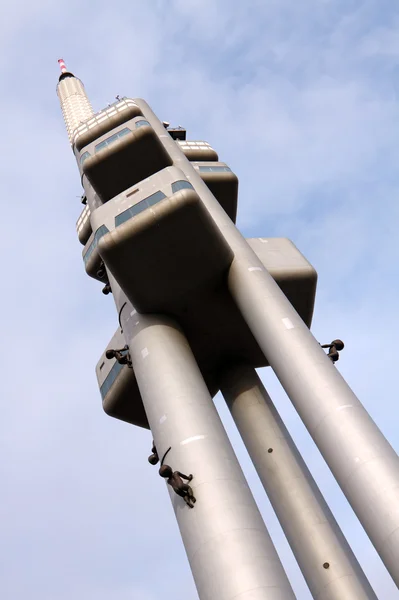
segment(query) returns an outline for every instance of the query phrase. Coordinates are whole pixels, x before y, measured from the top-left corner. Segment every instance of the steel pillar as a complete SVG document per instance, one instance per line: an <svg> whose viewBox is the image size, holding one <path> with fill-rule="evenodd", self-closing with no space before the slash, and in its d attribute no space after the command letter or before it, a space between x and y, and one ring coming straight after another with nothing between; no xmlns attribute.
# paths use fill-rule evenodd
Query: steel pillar
<svg viewBox="0 0 399 600"><path fill-rule="evenodd" d="M249 257L234 264L229 276L230 289L243 315L276 374L376 549L395 582L399 587L399 458L337 369L328 358L294 309L265 270L253 270L252 261Z"/></svg>
<svg viewBox="0 0 399 600"><path fill-rule="evenodd" d="M247 366L238 366L225 371L221 379L221 389L233 418L304 576L313 597L318 600L376 600L376 596L314 480L255 370Z"/></svg>
<svg viewBox="0 0 399 600"><path fill-rule="evenodd" d="M298 314L188 160L145 101L136 100L146 118L151 124L177 167L181 168L198 193L235 255L228 274L228 287L244 318L323 456L395 582L399 587L399 458L346 382L324 352Z"/></svg>
<svg viewBox="0 0 399 600"><path fill-rule="evenodd" d="M175 323L165 317L137 315L128 302L120 311L124 335L128 339L133 366L157 450L160 457L171 447L164 462L176 470L195 476L191 484L197 501L192 510L168 486L173 506L198 591L200 600L291 600L295 597L216 410L187 341ZM153 477L159 477L156 466Z"/></svg>

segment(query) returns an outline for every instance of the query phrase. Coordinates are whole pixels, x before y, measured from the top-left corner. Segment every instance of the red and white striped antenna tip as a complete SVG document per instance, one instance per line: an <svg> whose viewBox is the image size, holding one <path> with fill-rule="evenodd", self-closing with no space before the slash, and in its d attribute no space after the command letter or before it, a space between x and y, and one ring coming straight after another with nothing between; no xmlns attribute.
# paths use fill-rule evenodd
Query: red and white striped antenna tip
<svg viewBox="0 0 399 600"><path fill-rule="evenodd" d="M67 69L64 60L62 58L58 60L58 61L60 68L62 74L67 72Z"/></svg>

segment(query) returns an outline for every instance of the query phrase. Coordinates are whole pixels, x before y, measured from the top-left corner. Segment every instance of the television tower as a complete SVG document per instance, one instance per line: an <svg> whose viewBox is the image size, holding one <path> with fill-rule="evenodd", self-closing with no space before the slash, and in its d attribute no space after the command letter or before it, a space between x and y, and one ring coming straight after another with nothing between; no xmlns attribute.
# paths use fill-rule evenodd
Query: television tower
<svg viewBox="0 0 399 600"><path fill-rule="evenodd" d="M333 364L341 341L333 341L328 357L310 331L317 277L315 270L288 238L243 238L235 225L239 180L206 141L186 141L186 131L159 120L145 101L123 97L95 114L82 84L59 60L61 71L57 89L70 141L81 176L84 209L76 224L87 274L101 282L104 294L112 293L117 311L117 329L97 364L96 370L105 413L151 431L154 442L151 464L161 463L160 474L165 478L200 600L287 600L295 597L211 398L221 390L314 598L321 600L376 599L373 590L254 369L269 365L275 372L395 582L399 585L399 458Z"/></svg>

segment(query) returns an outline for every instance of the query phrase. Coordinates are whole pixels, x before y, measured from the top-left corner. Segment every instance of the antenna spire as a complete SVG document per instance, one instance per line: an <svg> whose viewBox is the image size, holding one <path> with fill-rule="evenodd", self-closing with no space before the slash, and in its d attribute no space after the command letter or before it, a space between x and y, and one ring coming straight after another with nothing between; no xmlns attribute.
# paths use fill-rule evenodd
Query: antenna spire
<svg viewBox="0 0 399 600"><path fill-rule="evenodd" d="M67 72L67 69L64 61L61 57L58 61L62 75L63 74Z"/></svg>

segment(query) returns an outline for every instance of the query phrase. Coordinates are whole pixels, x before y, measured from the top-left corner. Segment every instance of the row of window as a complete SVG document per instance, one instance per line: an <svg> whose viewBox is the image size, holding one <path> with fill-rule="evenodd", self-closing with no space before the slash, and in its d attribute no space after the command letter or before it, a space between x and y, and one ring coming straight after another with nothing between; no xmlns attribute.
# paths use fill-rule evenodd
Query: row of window
<svg viewBox="0 0 399 600"><path fill-rule="evenodd" d="M128 128L125 128L110 136L97 145L95 145L95 151L96 153L112 144L118 140L119 139L129 134L132 131Z"/></svg>
<svg viewBox="0 0 399 600"><path fill-rule="evenodd" d="M90 257L93 253L98 244L100 238L104 236L105 234L109 232L108 228L104 225L101 225L97 230L94 235L94 237L91 243L83 257L84 262L86 265Z"/></svg>
<svg viewBox="0 0 399 600"><path fill-rule="evenodd" d="M156 204L167 197L162 191L158 191L144 199L115 217L115 226L117 227L148 208ZM172 183L172 194L182 189L188 188L193 189L193 187L188 181L180 180Z"/></svg>
<svg viewBox="0 0 399 600"><path fill-rule="evenodd" d="M187 140L181 141L179 139L178 144L185 149L189 149L193 148L197 149L199 147L204 147L207 149L211 148L210 144L208 142L200 141L189 141Z"/></svg>
<svg viewBox="0 0 399 600"><path fill-rule="evenodd" d="M199 166L198 168L199 172L231 172L230 168L226 166Z"/></svg>
<svg viewBox="0 0 399 600"><path fill-rule="evenodd" d="M115 217L115 226L117 227L148 208L158 203L162 200L166 198L166 196L163 192L159 190L123 212ZM108 229L104 224L97 229L94 235L93 239L86 252L83 256L84 263L86 264L96 248L101 237L110 231ZM182 189L193 189L193 186L188 181L180 180L172 183L172 194Z"/></svg>
<svg viewBox="0 0 399 600"><path fill-rule="evenodd" d="M167 197L163 192L159 190L136 204L115 217L115 226L117 227L154 205ZM109 231L105 225L102 225L96 232L92 242L83 257L85 265L86 264L98 244L99 239ZM179 180L171 184L173 194L182 189L194 189L192 185L186 180ZM230 168L226 166L199 166L198 169L201 172L231 172Z"/></svg>
<svg viewBox="0 0 399 600"><path fill-rule="evenodd" d="M125 128L107 138L95 146L95 153L96 153L112 144L121 138L125 136L131 132L130 128ZM150 126L150 123L146 120L142 119L135 122L135 127L138 128L144 126ZM80 156L80 161L81 166L91 155L87 150Z"/></svg>
<svg viewBox="0 0 399 600"><path fill-rule="evenodd" d="M117 227L128 220L164 199L166 196L161 190L154 193L115 217L115 226ZM97 229L95 233L92 241L83 257L84 263L86 264L97 246L100 238L110 231L108 229L104 224ZM188 188L193 189L193 187L188 181L180 180L172 183L172 192L174 193L182 189Z"/></svg>
<svg viewBox="0 0 399 600"><path fill-rule="evenodd" d="M148 208L156 204L167 197L163 192L158 191L131 207L115 217L115 226L117 227Z"/></svg>

